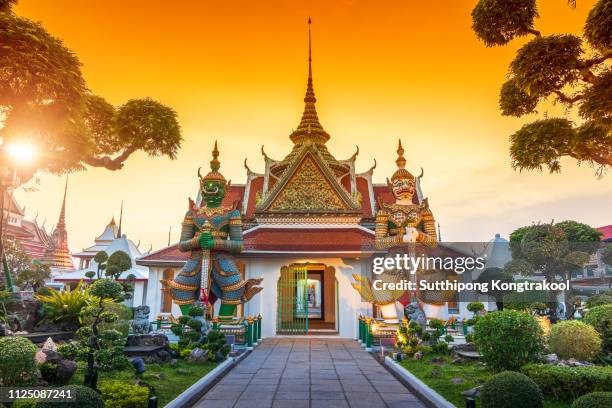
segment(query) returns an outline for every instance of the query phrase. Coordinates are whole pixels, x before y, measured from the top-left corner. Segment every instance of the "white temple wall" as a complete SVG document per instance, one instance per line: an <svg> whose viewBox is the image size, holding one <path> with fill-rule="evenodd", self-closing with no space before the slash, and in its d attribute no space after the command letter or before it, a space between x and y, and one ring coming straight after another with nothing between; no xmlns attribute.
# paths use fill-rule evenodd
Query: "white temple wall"
<svg viewBox="0 0 612 408"><path fill-rule="evenodd" d="M276 335L277 304L278 300L277 283L280 276L281 267L294 263L321 263L335 268L335 277L338 283L337 300L337 326L339 337L348 338L355 338L357 334L357 317L360 313L367 314L369 304L361 302L358 292L350 285L353 281L352 274L361 274L362 262L354 259L307 257L298 258L252 258L244 260L246 267L246 278L264 277L264 280L261 285L264 289L245 305L245 316L262 314L262 337L271 337Z"/></svg>

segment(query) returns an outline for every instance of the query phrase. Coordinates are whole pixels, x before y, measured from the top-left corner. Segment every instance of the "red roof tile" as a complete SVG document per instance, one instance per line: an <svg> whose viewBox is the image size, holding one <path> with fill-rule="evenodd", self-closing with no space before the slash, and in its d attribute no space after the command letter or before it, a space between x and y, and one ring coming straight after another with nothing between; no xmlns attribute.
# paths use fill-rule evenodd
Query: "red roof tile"
<svg viewBox="0 0 612 408"><path fill-rule="evenodd" d="M601 238L602 241L612 240L612 225L607 225L609 226L603 226L595 229L603 233L603 236Z"/></svg>
<svg viewBox="0 0 612 408"><path fill-rule="evenodd" d="M373 247L373 234L359 228L285 228L268 228L262 227L245 234L244 247L246 251L313 252L353 252L370 251Z"/></svg>

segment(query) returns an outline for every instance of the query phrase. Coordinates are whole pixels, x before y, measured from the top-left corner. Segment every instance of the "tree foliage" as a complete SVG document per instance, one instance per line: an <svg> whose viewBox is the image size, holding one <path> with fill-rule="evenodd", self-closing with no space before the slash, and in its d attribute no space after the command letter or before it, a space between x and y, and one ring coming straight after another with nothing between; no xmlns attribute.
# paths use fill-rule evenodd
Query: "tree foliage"
<svg viewBox="0 0 612 408"><path fill-rule="evenodd" d="M123 251L116 251L108 257L106 271L106 275L118 279L121 274L126 271L132 268L132 263L131 259L128 254Z"/></svg>
<svg viewBox="0 0 612 408"><path fill-rule="evenodd" d="M554 282L560 278L564 280L570 279L573 273L581 270L589 260L591 254L595 252L600 246L601 233L588 225L569 220L553 224L537 224L519 228L510 235L510 244L513 260L504 267L506 273L528 275L535 273L543 274L549 282ZM570 289L567 294L566 305L570 317L573 314ZM554 311L555 307L554 294L551 293L551 307Z"/></svg>
<svg viewBox="0 0 612 408"><path fill-rule="evenodd" d="M502 115L519 117L536 113L538 104L545 101L552 101L566 106L566 117L540 119L525 125L511 136L511 146L510 151L513 168L520 170L541 170L545 168L552 172L560 172L560 158L567 157L596 166L599 176L612 165L612 75L608 60L612 57L612 0L599 0L591 10L585 24L583 37L567 34L555 34L544 36L533 27L538 16L536 0L480 0L472 11L473 29L477 36L488 46L503 46L515 38L534 34L534 38L521 47L510 65L509 78L501 87L499 104ZM568 119L574 110L579 114L582 123L575 123Z"/></svg>
<svg viewBox="0 0 612 408"><path fill-rule="evenodd" d="M133 153L140 150L152 156L164 155L175 159L182 140L176 113L173 109L149 98L130 100L122 106L115 107L89 90L81 72L81 64L76 55L57 38L48 33L41 24L16 15L9 7L16 1L0 1L0 113L1 137L7 142L24 139L35 145L38 152L45 159L35 161L31 168L22 168L21 180L27 180L37 169L57 173L83 169L86 165L118 170Z"/></svg>

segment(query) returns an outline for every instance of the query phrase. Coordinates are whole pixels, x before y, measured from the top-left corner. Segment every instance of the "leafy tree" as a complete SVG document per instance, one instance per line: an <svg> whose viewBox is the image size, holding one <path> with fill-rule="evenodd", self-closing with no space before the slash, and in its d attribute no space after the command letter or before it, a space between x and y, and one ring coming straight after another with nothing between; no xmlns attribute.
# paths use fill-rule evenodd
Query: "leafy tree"
<svg viewBox="0 0 612 408"><path fill-rule="evenodd" d="M543 273L549 282L557 281L558 279L567 280L571 279L573 273L583 268L589 260L591 254L595 252L599 246L601 233L587 225L573 221L565 221L555 224L540 224L519 228L510 235L513 261L505 267L507 273L519 271L526 276L536 273ZM572 290L571 286L566 293L566 308L568 317L573 316ZM556 311L555 293L551 293L549 306L552 312Z"/></svg>
<svg viewBox="0 0 612 408"><path fill-rule="evenodd" d="M107 266L108 256L108 254L104 251L100 251L94 256L94 260L97 264L97 278L100 279L101 277L101 271L105 270Z"/></svg>
<svg viewBox="0 0 612 408"><path fill-rule="evenodd" d="M17 276L16 283L22 287L23 289L30 288L36 293L44 284L45 280L52 278L49 265L45 265L34 259L30 264L29 268L20 272Z"/></svg>
<svg viewBox="0 0 612 408"><path fill-rule="evenodd" d="M610 266L612 267L612 244L608 244L603 250L601 255L602 257L602 261L605 265Z"/></svg>
<svg viewBox="0 0 612 408"><path fill-rule="evenodd" d="M107 305L114 302L124 300L123 288L120 283L107 279L98 279L91 284L89 288L91 294L99 299L97 303L82 310L82 317L91 320L91 325L82 327L76 332L81 340L82 351L81 355L86 357L87 367L83 384L93 389L97 389L98 370L99 366L122 368L130 364L123 355L123 346L125 342L125 338L121 332L113 329L102 330L103 324L116 322L118 318L117 314L107 310Z"/></svg>
<svg viewBox="0 0 612 408"><path fill-rule="evenodd" d="M84 169L86 165L114 170L121 169L125 161L136 151L143 151L152 156L164 155L174 159L180 146L182 139L176 111L150 98L130 100L117 108L89 91L81 71L81 64L76 55L57 38L51 35L41 24L16 15L10 8L17 1L1 0L0 6L0 136L7 142L24 135L36 145L37 151L46 159L36 161L28 168L20 165L20 180L27 181L37 169L57 173Z"/></svg>
<svg viewBox="0 0 612 408"><path fill-rule="evenodd" d="M117 280L122 273L132 268L132 263L131 259L128 254L123 251L116 251L108 257L107 265L106 270L106 276L110 277Z"/></svg>
<svg viewBox="0 0 612 408"><path fill-rule="evenodd" d="M510 66L508 79L501 87L499 104L502 115L519 117L536 113L538 103L549 100L566 106L566 117L552 118L545 117L525 125L511 136L511 155L513 168L521 170L541 170L546 166L550 172L560 172L560 159L565 156L596 166L599 176L612 165L612 70L607 60L612 58L612 0L599 0L591 10L585 23L583 37L567 34L542 35L535 27L535 20L538 16L536 0L480 0L472 11L473 31L488 47L505 45L515 38L530 35L535 37L520 48ZM568 119L573 109L581 118L581 123L577 124Z"/></svg>
<svg viewBox="0 0 612 408"><path fill-rule="evenodd" d="M6 258L9 273L10 273L14 281L19 275L19 274L30 269L32 261L28 254L23 249L19 242L11 238L4 238L3 243L4 251ZM5 278L4 273L1 274L3 280Z"/></svg>
<svg viewBox="0 0 612 408"><path fill-rule="evenodd" d="M500 281L500 283L509 283L514 281L512 275L508 273L503 269L494 267L490 267L485 269L478 277L475 281L481 283L487 283L488 288L492 288L492 281ZM489 289L486 293L480 292L478 293L484 294L490 296L494 298L496 304L497 310L501 311L504 307L503 298L509 291L497 290Z"/></svg>

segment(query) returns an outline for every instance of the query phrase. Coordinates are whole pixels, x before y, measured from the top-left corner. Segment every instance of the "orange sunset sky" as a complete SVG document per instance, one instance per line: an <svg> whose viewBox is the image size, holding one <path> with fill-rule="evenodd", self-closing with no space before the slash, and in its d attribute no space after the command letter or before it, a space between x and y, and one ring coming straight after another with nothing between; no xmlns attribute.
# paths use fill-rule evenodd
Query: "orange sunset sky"
<svg viewBox="0 0 612 408"><path fill-rule="evenodd" d="M307 17L312 15L314 84L320 121L330 134L329 149L339 159L348 158L359 144L357 171L366 171L376 158L375 182L383 182L395 169L397 138L403 138L409 168L416 174L424 166L423 190L441 227L443 240L479 241L491 239L496 232L506 236L517 227L539 221L574 219L597 227L612 224L612 173L598 180L592 167L564 159L562 173L515 172L510 166L508 135L533 118L506 118L497 109L498 93L516 49L528 40L521 38L502 48L486 48L472 33L470 13L476 0L389 1L341 0L299 1L110 0L104 1L52 0L20 0L15 12L40 22L79 56L89 88L118 106L129 99L150 96L177 110L185 139L177 161L135 154L119 172L93 168L70 176L67 215L70 249L75 252L90 245L112 216L118 217L120 204L124 200L124 232L144 249L165 246L170 225L176 242L188 197L197 194L197 166L207 166L214 139L219 140L221 172L235 183L245 183L244 157L254 171L263 172L262 144L270 157L281 159L291 150L290 131L299 124L307 75ZM545 34L582 31L584 20L594 1L579 1L575 10L561 0L540 0L537 28ZM50 228L57 220L64 180L58 176L41 175L37 192L19 191L15 194L30 218L37 214ZM544 109L550 117L561 110L553 106Z"/></svg>

